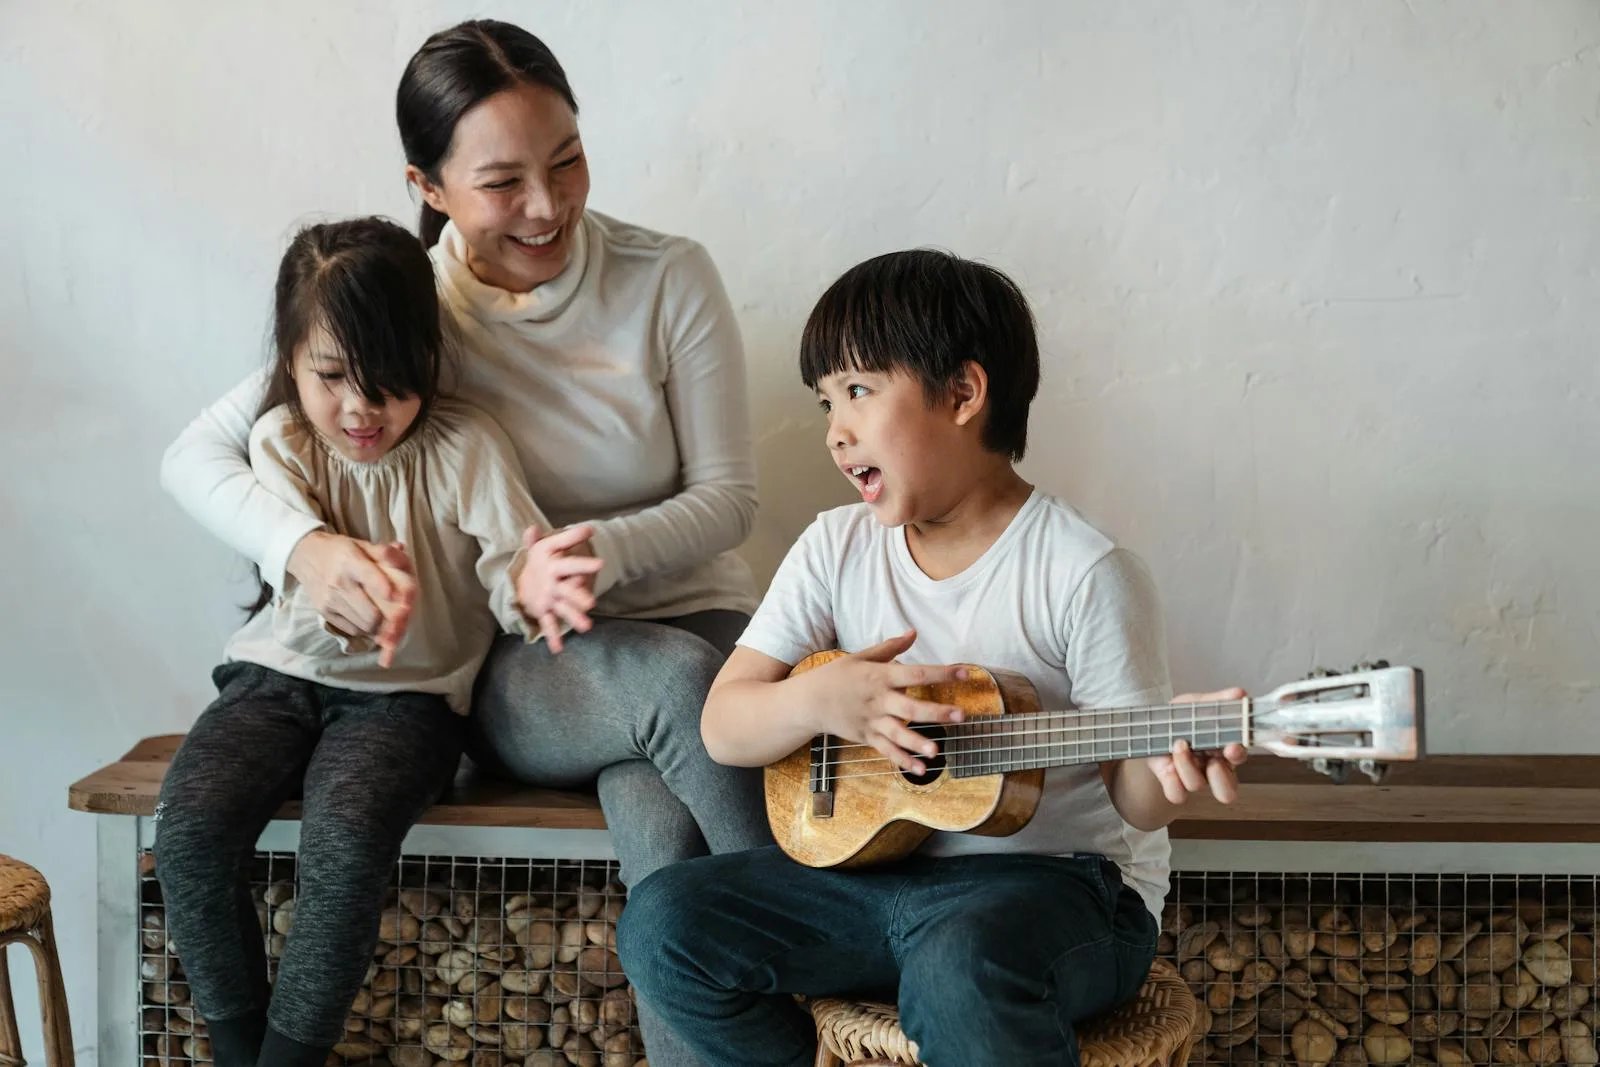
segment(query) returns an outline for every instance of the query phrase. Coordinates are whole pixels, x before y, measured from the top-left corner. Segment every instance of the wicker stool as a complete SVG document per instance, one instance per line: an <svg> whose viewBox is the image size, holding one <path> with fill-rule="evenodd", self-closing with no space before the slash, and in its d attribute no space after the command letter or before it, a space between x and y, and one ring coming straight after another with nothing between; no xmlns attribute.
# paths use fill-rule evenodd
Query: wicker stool
<svg viewBox="0 0 1600 1067"><path fill-rule="evenodd" d="M1189 1055L1197 1011L1195 998L1169 962L1157 960L1134 1001L1078 1028L1082 1067L1183 1067ZM887 1005L819 997L809 1004L819 1033L816 1067L887 1065L921 1067L916 1047L899 1029L897 1009Z"/></svg>
<svg viewBox="0 0 1600 1067"><path fill-rule="evenodd" d="M44 878L33 867L0 854L0 1067L21 1067L24 1063L12 999L5 949L13 942L27 943L34 956L43 1020L47 1067L74 1067L74 1057L65 991L54 940L50 909L50 890Z"/></svg>

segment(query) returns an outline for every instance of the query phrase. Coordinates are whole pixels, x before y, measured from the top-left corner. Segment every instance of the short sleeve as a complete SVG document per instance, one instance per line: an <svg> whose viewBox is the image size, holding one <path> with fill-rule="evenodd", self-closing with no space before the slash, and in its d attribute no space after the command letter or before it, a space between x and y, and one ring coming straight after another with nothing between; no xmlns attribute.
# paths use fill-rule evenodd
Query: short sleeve
<svg viewBox="0 0 1600 1067"><path fill-rule="evenodd" d="M1115 547L1090 568L1069 602L1065 624L1066 662L1073 704L1082 708L1115 708L1167 702L1171 697L1163 619L1155 582L1143 562L1131 551Z"/></svg>
<svg viewBox="0 0 1600 1067"><path fill-rule="evenodd" d="M820 518L807 528L783 560L738 644L792 666L814 652L837 646L832 576L838 571L835 564L837 550Z"/></svg>

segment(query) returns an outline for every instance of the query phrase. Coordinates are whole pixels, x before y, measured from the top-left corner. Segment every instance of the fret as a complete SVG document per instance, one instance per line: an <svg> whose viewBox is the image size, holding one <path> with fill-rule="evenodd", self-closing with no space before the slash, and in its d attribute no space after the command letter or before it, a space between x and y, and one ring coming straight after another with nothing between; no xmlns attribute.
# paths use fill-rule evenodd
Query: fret
<svg viewBox="0 0 1600 1067"><path fill-rule="evenodd" d="M1105 762L1168 753L1177 739L1187 739L1194 749L1217 749L1247 740L1243 703L1238 704L1239 715L1229 715L1229 703L1131 709L1073 710L981 718L945 727L944 749L948 768L953 777L967 777L1015 771Z"/></svg>

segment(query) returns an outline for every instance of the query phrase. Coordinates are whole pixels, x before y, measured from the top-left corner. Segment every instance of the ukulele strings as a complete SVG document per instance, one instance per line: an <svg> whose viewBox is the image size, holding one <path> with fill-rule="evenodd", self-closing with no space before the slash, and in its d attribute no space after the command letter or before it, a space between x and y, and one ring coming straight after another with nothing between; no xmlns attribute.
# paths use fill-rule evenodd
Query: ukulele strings
<svg viewBox="0 0 1600 1067"><path fill-rule="evenodd" d="M945 739L949 741L975 740L986 742L993 739L1026 738L1024 743L991 747L986 745L977 753L963 753L957 750L947 764L954 770L979 770L991 766L998 767L1006 761L987 758L1010 752L1036 752L1046 750L1134 742L1155 740L1165 727L1167 736L1176 741L1182 734L1173 732L1172 727L1188 727L1187 733L1202 734L1209 732L1220 735L1224 728L1239 721L1231 715L1196 716L1153 720L1117 727L1085 725L998 731ZM887 772L838 771L834 769L854 765L890 762L886 756L877 755L828 762L825 774L831 779L870 776L887 773L901 773L898 768ZM1105 741L1077 738L1050 740L1039 735L1115 729L1122 735ZM859 749L874 751L871 746L859 743L835 744L827 741L824 750L830 753ZM962 759L973 755L985 757L977 760ZM1140 752L1128 756L1159 754ZM996 717L996 722L1004 722L1007 717ZM946 756L951 758L951 749L946 747ZM960 761L959 769L952 765Z"/></svg>
<svg viewBox="0 0 1600 1067"><path fill-rule="evenodd" d="M975 777L987 774L1002 773L1017 770L1040 769L1044 768L1012 767L1006 765L1004 761L986 761L972 765L952 766L947 764L945 769L953 773L957 771L972 772L963 776ZM830 771L825 774L825 779L828 784L841 780L883 776L913 774L892 765L889 770L869 771L858 770L837 774ZM1315 735L1308 733L1286 733L1280 735L1287 741L1309 740ZM849 761L853 763L890 763L888 757L879 755L873 758ZM1125 757L1109 756L1102 759L1131 758L1147 755L1159 755L1164 753L1134 753ZM1084 760L1086 764L1100 760Z"/></svg>
<svg viewBox="0 0 1600 1067"><path fill-rule="evenodd" d="M968 740L985 741L1017 737L1038 738L1044 735L1074 734L1092 731L1111 731L1131 740L1134 731L1143 731L1143 736L1151 736L1153 731L1180 726L1217 731L1221 725L1241 721L1235 711L1224 713L1177 715L1162 719L1147 719L1137 722L1092 724L1030 725L1048 721L1047 716L1066 713L1031 713L1023 715L978 717L947 726L942 724L907 724L912 731L925 734L935 731L944 731L946 744ZM864 743L848 742L829 742L829 751L836 752L873 747ZM1059 740L1039 740L1036 745L1082 744L1080 739L1064 738ZM963 726L983 726L991 722L1004 729L961 731ZM1195 708L1222 708L1239 701L1194 705ZM1158 706L1161 710L1176 710L1190 705ZM1089 712L1076 717L1081 718L1089 714L1107 714L1107 712ZM1146 709L1124 709L1131 711L1142 711Z"/></svg>

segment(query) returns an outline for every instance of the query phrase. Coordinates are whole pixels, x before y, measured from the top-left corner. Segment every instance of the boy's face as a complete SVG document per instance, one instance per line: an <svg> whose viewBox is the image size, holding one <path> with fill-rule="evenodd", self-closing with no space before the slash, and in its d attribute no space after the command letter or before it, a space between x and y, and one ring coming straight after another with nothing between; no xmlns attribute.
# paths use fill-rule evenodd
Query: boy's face
<svg viewBox="0 0 1600 1067"><path fill-rule="evenodd" d="M931 403L920 381L908 374L852 371L838 372L817 382L818 400L828 420L826 440L833 461L859 492L881 524L892 527L941 517L954 502L952 467L962 466L956 449L966 447L957 422L945 404Z"/></svg>

